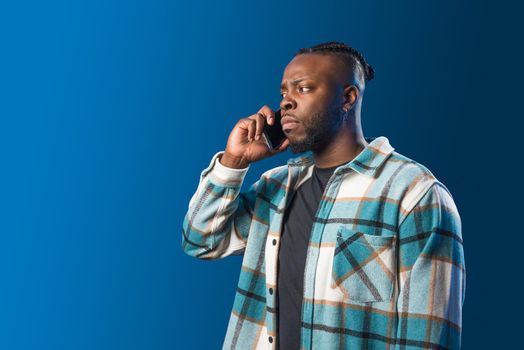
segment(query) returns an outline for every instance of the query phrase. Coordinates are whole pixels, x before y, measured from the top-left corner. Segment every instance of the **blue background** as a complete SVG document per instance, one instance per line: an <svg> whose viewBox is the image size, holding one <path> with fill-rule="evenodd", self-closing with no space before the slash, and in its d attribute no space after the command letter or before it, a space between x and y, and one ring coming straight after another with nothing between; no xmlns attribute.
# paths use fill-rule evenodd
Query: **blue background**
<svg viewBox="0 0 524 350"><path fill-rule="evenodd" d="M298 49L333 40L343 41L359 49L376 71L376 78L367 85L361 117L365 136L387 136L397 151L426 165L451 190L462 217L467 270L463 349L513 348L521 331L510 315L522 316L518 282L523 227L514 220L521 215L520 132L522 81L522 11L503 2L459 1L359 1L319 2L310 1L214 2L86 0L82 1L14 2L0 4L0 162L0 349L219 349L222 344L238 278L241 256L217 261L200 261L184 255L181 249L181 226L188 202L213 154L225 148L227 136L237 120L255 113L264 104L277 107L282 71ZM253 164L244 184L254 182L264 170L284 163L292 154L288 152Z"/></svg>

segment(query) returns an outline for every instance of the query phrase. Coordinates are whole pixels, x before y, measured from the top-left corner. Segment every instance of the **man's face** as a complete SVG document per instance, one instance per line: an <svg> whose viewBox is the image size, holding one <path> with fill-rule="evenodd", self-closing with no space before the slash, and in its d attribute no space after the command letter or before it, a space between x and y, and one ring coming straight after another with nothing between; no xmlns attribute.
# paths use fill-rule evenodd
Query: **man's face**
<svg viewBox="0 0 524 350"><path fill-rule="evenodd" d="M347 74L338 58L331 55L307 54L302 54L297 56L289 63L284 72L281 87L282 100L280 104L283 120L282 120L284 132L289 140L292 153L299 153L310 150L318 151L324 148L333 138L341 124L344 111L342 109L343 101L343 79ZM288 119L294 122L287 123ZM288 116L293 118L284 118Z"/></svg>

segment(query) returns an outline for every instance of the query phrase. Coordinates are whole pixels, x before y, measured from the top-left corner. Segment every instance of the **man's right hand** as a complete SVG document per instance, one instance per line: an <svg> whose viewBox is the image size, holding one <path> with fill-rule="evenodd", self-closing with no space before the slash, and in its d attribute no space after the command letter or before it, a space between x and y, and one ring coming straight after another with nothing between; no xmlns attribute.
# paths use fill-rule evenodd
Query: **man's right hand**
<svg viewBox="0 0 524 350"><path fill-rule="evenodd" d="M263 130L266 122L271 125L277 122L275 119L275 113L269 107L265 105L255 114L246 118L239 120L229 135L225 152L220 159L220 163L227 167L240 169L245 168L251 163L274 155L283 151L289 146L289 140L285 139L279 147L271 151L263 139Z"/></svg>

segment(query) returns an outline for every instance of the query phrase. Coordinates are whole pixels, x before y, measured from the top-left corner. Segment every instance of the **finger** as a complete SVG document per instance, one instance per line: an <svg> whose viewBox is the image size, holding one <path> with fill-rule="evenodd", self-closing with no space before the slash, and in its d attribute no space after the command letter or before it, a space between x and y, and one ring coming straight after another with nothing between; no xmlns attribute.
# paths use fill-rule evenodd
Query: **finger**
<svg viewBox="0 0 524 350"><path fill-rule="evenodd" d="M248 141L251 142L253 141L255 136L256 130L256 121L250 118L249 117L248 124Z"/></svg>
<svg viewBox="0 0 524 350"><path fill-rule="evenodd" d="M256 132L255 139L258 140L259 140L262 134L266 121L266 116L260 113L257 113L256 118Z"/></svg>
<svg viewBox="0 0 524 350"><path fill-rule="evenodd" d="M241 129L245 130L245 134L248 142L250 142L251 141L249 131L250 133L250 125L252 124L252 120L249 118L244 118L240 120L238 124Z"/></svg>
<svg viewBox="0 0 524 350"><path fill-rule="evenodd" d="M274 149L275 152L278 153L283 151L286 150L289 145L290 144L289 139L286 138L281 144L278 148Z"/></svg>
<svg viewBox="0 0 524 350"><path fill-rule="evenodd" d="M265 105L257 112L265 116L267 123L272 126L275 120L275 114L274 112L269 106Z"/></svg>

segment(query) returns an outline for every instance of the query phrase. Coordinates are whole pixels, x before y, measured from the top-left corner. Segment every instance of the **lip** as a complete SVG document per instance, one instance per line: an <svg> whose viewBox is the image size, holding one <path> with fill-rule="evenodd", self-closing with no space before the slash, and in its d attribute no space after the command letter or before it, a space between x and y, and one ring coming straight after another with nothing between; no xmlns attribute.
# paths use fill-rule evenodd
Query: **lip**
<svg viewBox="0 0 524 350"><path fill-rule="evenodd" d="M298 122L298 119L293 116L289 114L284 114L283 116L282 114L281 122L284 123L288 121L293 121Z"/></svg>
<svg viewBox="0 0 524 350"><path fill-rule="evenodd" d="M283 124L282 125L282 129L284 133L286 133L290 132L296 128L300 124L297 122L287 122Z"/></svg>
<svg viewBox="0 0 524 350"><path fill-rule="evenodd" d="M285 129L290 129L295 128L298 123L298 120L295 118L288 115L287 115L283 117L282 116L281 122L282 128Z"/></svg>

